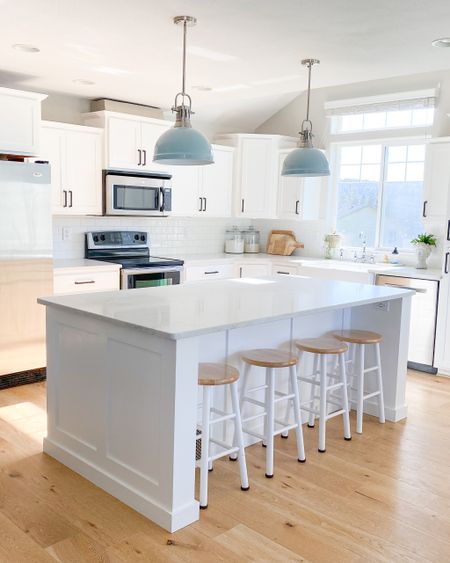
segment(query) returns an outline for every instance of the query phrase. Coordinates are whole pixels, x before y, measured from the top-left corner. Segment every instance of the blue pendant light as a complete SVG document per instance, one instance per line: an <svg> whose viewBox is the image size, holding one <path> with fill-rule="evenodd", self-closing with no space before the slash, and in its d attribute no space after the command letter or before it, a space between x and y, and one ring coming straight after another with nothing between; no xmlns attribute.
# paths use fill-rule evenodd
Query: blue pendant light
<svg viewBox="0 0 450 563"><path fill-rule="evenodd" d="M162 134L156 142L154 153L153 162L170 165L205 165L214 163L211 145L206 137L200 132L192 128L190 121L192 103L191 98L185 91L186 57L186 40L187 26L195 26L196 18L189 16L178 16L174 18L174 24L183 25L183 60L182 83L182 91L176 95L172 112L176 113L176 121L174 127Z"/></svg>
<svg viewBox="0 0 450 563"><path fill-rule="evenodd" d="M308 76L307 107L306 118L302 123L302 130L300 133L300 137L297 148L290 152L284 161L281 176L292 176L307 177L326 176L330 175L329 165L327 159L322 151L313 147L312 138L312 124L309 118L310 97L311 75L311 69L314 64L321 63L316 59L305 59L300 62L308 67Z"/></svg>

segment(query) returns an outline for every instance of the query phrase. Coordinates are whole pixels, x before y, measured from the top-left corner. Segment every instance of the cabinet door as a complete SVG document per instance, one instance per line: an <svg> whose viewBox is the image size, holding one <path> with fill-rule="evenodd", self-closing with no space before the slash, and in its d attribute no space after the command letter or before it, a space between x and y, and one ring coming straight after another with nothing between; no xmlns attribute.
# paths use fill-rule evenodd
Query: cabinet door
<svg viewBox="0 0 450 563"><path fill-rule="evenodd" d="M172 175L172 215L183 216L191 216L201 214L200 211L203 207L203 200L200 199L200 167L196 166L172 166L164 168Z"/></svg>
<svg viewBox="0 0 450 563"><path fill-rule="evenodd" d="M32 156L38 154L39 150L40 119L41 111L40 106L42 102L25 95L21 96L18 92L12 93L2 92L0 95L0 153L9 154L27 155Z"/></svg>
<svg viewBox="0 0 450 563"><path fill-rule="evenodd" d="M108 121L107 167L112 168L138 170L142 170L143 155L137 151L142 150L141 145L141 123L138 121L116 116L109 116Z"/></svg>
<svg viewBox="0 0 450 563"><path fill-rule="evenodd" d="M167 166L156 163L153 162L154 148L159 137L170 128L167 124L163 124L148 122L141 122L141 140L139 148L142 150L142 165L138 168L149 171L167 171Z"/></svg>
<svg viewBox="0 0 450 563"><path fill-rule="evenodd" d="M100 159L101 143L100 133L69 130L64 132L64 150L62 163L63 189L68 191L68 213L81 215L88 214L101 214L102 178Z"/></svg>
<svg viewBox="0 0 450 563"><path fill-rule="evenodd" d="M281 176L281 172L284 161L288 154L288 151L284 151L279 154L278 179L278 214L279 218L296 219L300 218L301 209L302 178L294 177Z"/></svg>
<svg viewBox="0 0 450 563"><path fill-rule="evenodd" d="M431 143L427 146L426 153L424 183L424 203L423 214L424 218L441 218L445 217L449 200L450 178L450 143Z"/></svg>
<svg viewBox="0 0 450 563"><path fill-rule="evenodd" d="M63 140L62 133L59 129L55 129L50 127L42 127L40 144L39 159L46 160L49 162L51 169L52 203L52 213L57 214L66 213L67 202L67 193L63 194L62 181L62 164Z"/></svg>
<svg viewBox="0 0 450 563"><path fill-rule="evenodd" d="M321 199L322 183L323 179L320 177L308 177L302 179L302 185L300 207L300 218L303 220L316 220L320 218L320 209Z"/></svg>
<svg viewBox="0 0 450 563"><path fill-rule="evenodd" d="M218 217L231 217L233 169L233 151L228 148L224 148L216 146L213 147L214 155L214 164L201 167L201 196L204 198L202 215Z"/></svg>
<svg viewBox="0 0 450 563"><path fill-rule="evenodd" d="M243 264L239 265L239 273L240 277L263 277L271 275L271 267L268 263L266 264Z"/></svg>
<svg viewBox="0 0 450 563"><path fill-rule="evenodd" d="M273 146L272 139L257 138L253 139L247 139L243 138L241 148L239 177L240 197L238 204L238 215L256 218L261 217L263 218L275 216L276 192L276 176L273 169L274 161Z"/></svg>

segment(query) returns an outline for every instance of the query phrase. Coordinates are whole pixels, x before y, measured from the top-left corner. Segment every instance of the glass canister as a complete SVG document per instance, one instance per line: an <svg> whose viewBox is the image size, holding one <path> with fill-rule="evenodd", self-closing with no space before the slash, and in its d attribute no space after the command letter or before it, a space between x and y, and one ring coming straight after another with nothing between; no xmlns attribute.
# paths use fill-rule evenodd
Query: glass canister
<svg viewBox="0 0 450 563"><path fill-rule="evenodd" d="M244 240L244 253L260 253L260 232L251 225L248 229L243 232Z"/></svg>
<svg viewBox="0 0 450 563"><path fill-rule="evenodd" d="M244 239L242 231L235 225L232 229L226 230L225 235L225 253L242 254L244 251Z"/></svg>

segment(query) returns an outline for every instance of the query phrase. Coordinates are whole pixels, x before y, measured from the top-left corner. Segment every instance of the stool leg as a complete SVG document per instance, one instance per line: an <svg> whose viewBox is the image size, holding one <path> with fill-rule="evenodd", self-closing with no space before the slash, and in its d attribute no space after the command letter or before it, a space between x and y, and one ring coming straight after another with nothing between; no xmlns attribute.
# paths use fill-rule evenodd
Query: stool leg
<svg viewBox="0 0 450 563"><path fill-rule="evenodd" d="M269 478L273 477L274 440L274 368L266 368L268 387L266 395L266 409L267 413L266 420L266 448L266 469L265 476Z"/></svg>
<svg viewBox="0 0 450 563"><path fill-rule="evenodd" d="M240 388L239 399L239 404L241 421L243 417L244 405L245 401L244 400L247 387L248 383L248 379L251 366L250 364L245 363L242 379L242 383ZM239 458L237 454L234 453L229 456L230 461L235 461ZM236 425L234 429L233 445L237 444ZM242 422L241 424L241 430L242 428Z"/></svg>
<svg viewBox="0 0 450 563"><path fill-rule="evenodd" d="M313 374L312 381L317 381L318 368L319 358L319 354L314 354L313 367ZM314 396L316 392L316 385L310 383L310 397L309 408L313 410L315 402L314 400ZM315 422L315 417L314 413L309 413L308 427L313 429Z"/></svg>
<svg viewBox="0 0 450 563"><path fill-rule="evenodd" d="M383 387L382 372L381 363L380 344L376 342L375 348L377 365L378 367L377 374L379 395L378 396L379 418L379 423L385 423L384 397L383 392Z"/></svg>
<svg viewBox="0 0 450 563"><path fill-rule="evenodd" d="M211 398L211 388L208 386L203 386L203 401L202 424L202 431L201 442L202 450L200 464L200 508L206 509L208 505L208 470L210 441L210 420Z"/></svg>
<svg viewBox="0 0 450 563"><path fill-rule="evenodd" d="M319 413L320 411L319 420L319 452L323 453L326 449L326 407L327 403L326 388L327 384L326 361L326 357L322 354L320 357L320 406Z"/></svg>
<svg viewBox="0 0 450 563"><path fill-rule="evenodd" d="M296 376L296 371L294 366L291 366L289 376L290 374L290 384L291 392L294 396L293 398L294 414L294 418L296 425L295 429L298 454L298 461L302 462L306 461L304 445L302 426L301 413L299 393L297 381ZM287 402L290 404L290 401Z"/></svg>
<svg viewBox="0 0 450 563"><path fill-rule="evenodd" d="M235 426L235 434L236 442L233 443L233 446L237 445L239 447L239 451L238 455L239 463L241 486L241 490L249 490L249 485L248 478L246 461L241 419L237 387L237 383L235 382L230 385L232 405L235 416L234 422Z"/></svg>
<svg viewBox="0 0 450 563"><path fill-rule="evenodd" d="M357 412L356 433L362 433L363 421L363 412L364 390L364 385L365 353L365 345L360 343L359 348L359 373L357 381Z"/></svg>
<svg viewBox="0 0 450 563"><path fill-rule="evenodd" d="M339 354L339 363L340 375L342 386L342 400L344 413L343 414L344 436L345 440L351 440L351 435L349 415L349 410L347 390L347 378L345 364L345 353L341 353L343 354Z"/></svg>
<svg viewBox="0 0 450 563"><path fill-rule="evenodd" d="M268 423L267 425L268 420L268 416L269 416L267 408L268 403L269 391L269 368L266 368L265 372L265 385L266 385L264 402L265 406L265 415L263 421L264 426L263 427L263 434L265 438L264 438L262 442L262 446L265 447L267 446L267 438L266 440L267 433Z"/></svg>

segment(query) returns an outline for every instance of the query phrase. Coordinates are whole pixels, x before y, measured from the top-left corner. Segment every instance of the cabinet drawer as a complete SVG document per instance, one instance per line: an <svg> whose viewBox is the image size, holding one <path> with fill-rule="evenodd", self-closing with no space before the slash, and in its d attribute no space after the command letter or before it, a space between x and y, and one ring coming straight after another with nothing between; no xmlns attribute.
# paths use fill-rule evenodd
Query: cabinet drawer
<svg viewBox="0 0 450 563"><path fill-rule="evenodd" d="M270 276L271 272L271 268L270 264L250 264L242 264L238 265L240 277L261 277Z"/></svg>
<svg viewBox="0 0 450 563"><path fill-rule="evenodd" d="M235 272L235 268L233 264L221 264L223 265L200 266L189 266L185 268L185 281L194 281L212 279L223 279L236 277Z"/></svg>
<svg viewBox="0 0 450 563"><path fill-rule="evenodd" d="M298 267L290 264L276 264L272 265L272 274L275 275L294 275L298 273Z"/></svg>
<svg viewBox="0 0 450 563"><path fill-rule="evenodd" d="M118 290L120 287L119 271L110 271L90 273L87 269L77 271L60 273L54 272L54 294L65 293L78 293L94 291L107 291Z"/></svg>

